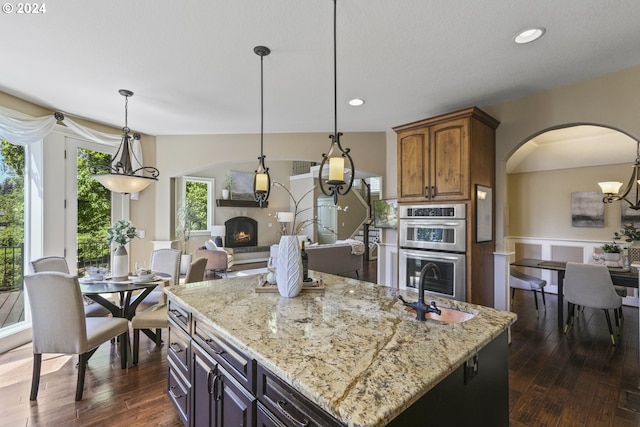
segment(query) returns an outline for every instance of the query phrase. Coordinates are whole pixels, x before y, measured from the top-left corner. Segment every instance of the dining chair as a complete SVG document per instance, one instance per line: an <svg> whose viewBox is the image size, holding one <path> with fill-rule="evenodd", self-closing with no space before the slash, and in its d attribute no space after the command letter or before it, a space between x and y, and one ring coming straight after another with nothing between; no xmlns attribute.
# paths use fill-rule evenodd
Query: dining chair
<svg viewBox="0 0 640 427"><path fill-rule="evenodd" d="M157 249L152 252L149 267L152 271L165 274L170 276L170 285L178 285L180 278L180 269L181 251L176 249L164 248L162 249ZM141 303L139 307L139 311L143 311L159 303L164 298L163 285L160 285L149 294Z"/></svg>
<svg viewBox="0 0 640 427"><path fill-rule="evenodd" d="M32 273L48 272L60 272L69 274L69 269L65 258L60 256L49 256L30 261ZM84 297L83 301L85 316L90 317L101 317L108 316L110 313L108 309Z"/></svg>
<svg viewBox="0 0 640 427"><path fill-rule="evenodd" d="M538 304L537 291L541 291L543 304L546 312L546 303L544 289L547 283L546 280L540 279L540 278L523 273L513 266L511 266L510 271L509 285L511 289L511 298L512 304L514 298L516 289L520 289L530 291L533 293L536 311L536 317L539 318L539 309Z"/></svg>
<svg viewBox="0 0 640 427"><path fill-rule="evenodd" d="M619 327L618 312L622 305L622 298L615 291L608 268L604 265L568 262L566 266L564 282L564 290L565 298L568 303L568 310L566 323L564 329L565 335L574 320L575 305L595 308L604 310L612 344L616 344L609 313L609 310L614 310L616 326Z"/></svg>
<svg viewBox="0 0 640 427"><path fill-rule="evenodd" d="M82 296L77 277L63 272L42 272L24 276L25 288L29 299L31 315L33 350L34 357L30 401L36 401L38 393L42 358L43 353L79 354L75 401L82 399L86 366L88 361L100 345L120 336L120 356L122 369L126 369L127 346L129 329L127 320L122 318L104 317L85 317Z"/></svg>
<svg viewBox="0 0 640 427"><path fill-rule="evenodd" d="M138 362L139 346L139 337L141 329L156 329L156 346L162 345L161 333L161 329L168 327L168 307L166 303L166 295L157 304L143 311L136 314L131 321L133 330L133 360L132 362L135 366ZM191 262L186 275L185 283L189 283L203 281L205 275L207 260L206 258L199 258Z"/></svg>

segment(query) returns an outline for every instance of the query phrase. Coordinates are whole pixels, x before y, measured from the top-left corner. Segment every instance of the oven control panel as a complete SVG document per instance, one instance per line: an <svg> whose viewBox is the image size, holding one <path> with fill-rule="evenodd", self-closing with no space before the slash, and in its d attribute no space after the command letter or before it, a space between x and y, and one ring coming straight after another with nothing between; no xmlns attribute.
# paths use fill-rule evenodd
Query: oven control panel
<svg viewBox="0 0 640 427"><path fill-rule="evenodd" d="M451 218L462 219L466 218L466 208L464 204L454 204L450 205L400 205L400 218L428 218L432 219L441 218Z"/></svg>

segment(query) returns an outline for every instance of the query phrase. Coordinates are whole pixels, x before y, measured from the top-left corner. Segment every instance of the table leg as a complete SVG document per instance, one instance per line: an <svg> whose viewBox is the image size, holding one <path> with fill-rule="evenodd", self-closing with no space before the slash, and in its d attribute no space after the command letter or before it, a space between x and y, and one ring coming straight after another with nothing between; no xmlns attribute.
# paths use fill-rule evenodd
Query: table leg
<svg viewBox="0 0 640 427"><path fill-rule="evenodd" d="M557 318L558 330L561 333L563 333L564 321L564 300L563 285L565 273L564 270L558 270L557 273L557 305L558 305L557 309L557 313L558 319Z"/></svg>

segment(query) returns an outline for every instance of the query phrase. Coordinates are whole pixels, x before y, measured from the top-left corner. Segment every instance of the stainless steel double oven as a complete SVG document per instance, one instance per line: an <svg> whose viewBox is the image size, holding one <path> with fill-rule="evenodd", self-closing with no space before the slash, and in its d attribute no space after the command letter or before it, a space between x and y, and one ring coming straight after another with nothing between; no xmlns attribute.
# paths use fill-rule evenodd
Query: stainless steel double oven
<svg viewBox="0 0 640 427"><path fill-rule="evenodd" d="M426 293L443 297L464 301L465 297L466 243L466 206L462 204L450 204L446 205L416 205L412 206L404 205L399 205L399 237L400 241L399 260L399 285L400 289L418 290L421 270L428 263L433 263L438 267L440 275L437 279L431 277L425 284Z"/></svg>

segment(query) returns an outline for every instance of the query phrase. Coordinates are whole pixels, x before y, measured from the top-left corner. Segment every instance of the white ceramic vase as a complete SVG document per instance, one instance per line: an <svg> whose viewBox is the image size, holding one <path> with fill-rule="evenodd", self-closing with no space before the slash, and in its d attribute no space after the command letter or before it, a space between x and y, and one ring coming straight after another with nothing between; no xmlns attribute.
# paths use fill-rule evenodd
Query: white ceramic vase
<svg viewBox="0 0 640 427"><path fill-rule="evenodd" d="M276 279L278 290L281 296L289 298L297 296L302 291L303 278L302 265L300 251L300 247L296 236L286 235L281 237L278 248L278 252L276 274Z"/></svg>
<svg viewBox="0 0 640 427"><path fill-rule="evenodd" d="M129 257L125 246L122 245L117 247L114 251L112 255L111 264L111 270L113 279L127 279L129 271Z"/></svg>
<svg viewBox="0 0 640 427"><path fill-rule="evenodd" d="M182 275L186 275L189 269L190 265L192 261L192 254L183 254L181 255L180 268L180 274Z"/></svg>
<svg viewBox="0 0 640 427"><path fill-rule="evenodd" d="M222 198L223 200L227 200L229 199L230 191L227 189L222 189Z"/></svg>

